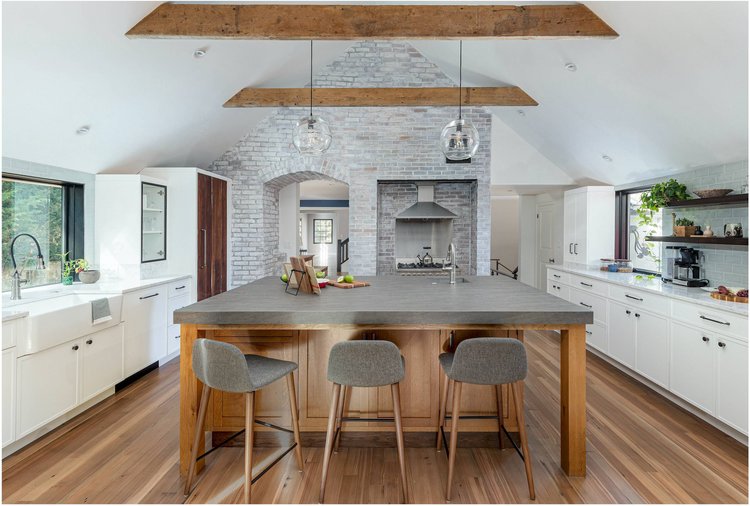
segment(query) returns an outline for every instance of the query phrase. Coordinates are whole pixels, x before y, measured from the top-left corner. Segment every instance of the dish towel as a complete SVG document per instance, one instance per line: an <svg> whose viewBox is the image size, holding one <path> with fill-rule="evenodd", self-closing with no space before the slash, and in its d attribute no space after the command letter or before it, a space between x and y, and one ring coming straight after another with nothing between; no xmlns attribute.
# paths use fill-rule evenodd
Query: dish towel
<svg viewBox="0 0 750 506"><path fill-rule="evenodd" d="M108 298L104 298L91 301L92 311L92 324L95 325L108 321L112 320L111 312Z"/></svg>

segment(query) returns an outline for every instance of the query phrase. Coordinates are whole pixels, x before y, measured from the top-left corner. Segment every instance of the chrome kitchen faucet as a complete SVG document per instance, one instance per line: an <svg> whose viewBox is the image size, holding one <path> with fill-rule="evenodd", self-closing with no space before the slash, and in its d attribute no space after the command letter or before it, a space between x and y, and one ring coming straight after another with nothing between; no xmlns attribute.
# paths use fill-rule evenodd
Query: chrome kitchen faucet
<svg viewBox="0 0 750 506"><path fill-rule="evenodd" d="M21 300L21 285L28 282L29 280L21 277L24 270L23 265L23 261L20 272L17 265L14 253L14 248L16 240L23 236L27 236L33 240L37 248L36 267L38 269L45 269L46 267L39 243L35 237L27 233L22 233L15 236L11 242L10 247L10 254L14 271L12 276L11 295L11 300Z"/></svg>
<svg viewBox="0 0 750 506"><path fill-rule="evenodd" d="M450 243L449 246L448 251L443 268L443 270L450 270L450 284L456 284L456 255L454 243Z"/></svg>

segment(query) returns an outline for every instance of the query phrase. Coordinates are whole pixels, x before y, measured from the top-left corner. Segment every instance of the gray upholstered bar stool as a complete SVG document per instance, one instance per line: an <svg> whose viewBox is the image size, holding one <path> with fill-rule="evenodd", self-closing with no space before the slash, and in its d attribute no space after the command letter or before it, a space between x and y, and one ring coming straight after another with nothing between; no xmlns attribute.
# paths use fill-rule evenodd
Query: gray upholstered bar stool
<svg viewBox="0 0 750 506"><path fill-rule="evenodd" d="M239 348L231 344L208 339L196 339L193 347L192 363L195 374L203 384L188 473L184 492L187 496L190 492L196 462L227 442L245 432L245 468L244 503L250 503L251 496L252 474L253 426L256 423L279 430L293 433L295 442L271 464L260 472L257 479L294 448L299 469L303 469L297 407L293 373L299 367L296 363L243 353ZM227 440L200 456L197 455L199 441L203 428L211 389L245 394L245 429L235 434ZM290 402L293 431L255 419L255 392L264 387L286 376Z"/></svg>
<svg viewBox="0 0 750 506"><path fill-rule="evenodd" d="M328 422L319 502L324 502L327 477L334 441L339 435L341 421L394 421L396 426L396 436L401 476L403 499L407 501L407 489L399 388L399 383L405 376L404 361L397 346L392 342L380 340L365 340L339 342L333 346L329 355L327 378L334 384ZM361 387L377 387L391 385L394 419L384 418L371 419L349 418L343 417L343 401L342 388Z"/></svg>
<svg viewBox="0 0 750 506"><path fill-rule="evenodd" d="M468 339L459 343L454 353L444 353L439 356L440 365L447 376L443 386L437 434L437 448L440 449L445 418L449 385L453 384L453 401L452 405L450 443L448 450L449 465L446 498L450 502L456 454L462 385L464 383L495 386L497 398L499 427L502 447L503 416L502 411L502 394L501 385L509 383L509 391L513 398L517 416L522 453L519 452L524 462L530 497L534 501L535 495L531 463L524 418L524 407L521 399L519 386L527 375L527 359L524 344L517 339L488 337Z"/></svg>

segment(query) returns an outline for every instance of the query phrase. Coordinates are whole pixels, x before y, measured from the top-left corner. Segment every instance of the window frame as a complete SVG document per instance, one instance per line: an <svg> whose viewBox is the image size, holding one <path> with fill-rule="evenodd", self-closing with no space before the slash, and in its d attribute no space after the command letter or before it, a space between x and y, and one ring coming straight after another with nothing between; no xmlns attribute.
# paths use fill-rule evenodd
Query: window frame
<svg viewBox="0 0 750 506"><path fill-rule="evenodd" d="M84 236L85 232L84 217L84 184L17 174L3 171L0 180L32 184L52 185L61 187L62 193L61 199L62 211L62 247L63 253L68 252L67 259L85 258L85 247ZM59 281L35 286L51 286L62 282L62 277ZM77 272L74 276L74 281L78 280Z"/></svg>
<svg viewBox="0 0 750 506"><path fill-rule="evenodd" d="M629 259L629 242L628 213L628 199L630 195L643 192L650 189L651 185L645 185L619 190L615 192L615 221L616 225L615 236L615 252L616 258L623 259ZM661 272L638 268L634 267L634 272L661 277Z"/></svg>
<svg viewBox="0 0 750 506"><path fill-rule="evenodd" d="M313 244L333 244L333 219L329 218L313 218ZM318 240L316 223L320 221L323 222L329 222L330 226L330 241L320 241Z"/></svg>

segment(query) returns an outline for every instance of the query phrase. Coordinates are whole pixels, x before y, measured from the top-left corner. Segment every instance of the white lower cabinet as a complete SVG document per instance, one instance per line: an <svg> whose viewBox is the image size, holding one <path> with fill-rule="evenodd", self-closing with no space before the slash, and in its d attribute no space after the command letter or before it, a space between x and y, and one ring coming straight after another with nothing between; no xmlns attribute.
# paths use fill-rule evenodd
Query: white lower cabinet
<svg viewBox="0 0 750 506"><path fill-rule="evenodd" d="M163 285L148 289L127 293L123 297L123 318L125 328L124 365L126 378L163 357L167 349L167 286Z"/></svg>
<svg viewBox="0 0 750 506"><path fill-rule="evenodd" d="M715 351L717 358L717 390L716 417L746 434L748 428L748 344L718 336Z"/></svg>
<svg viewBox="0 0 750 506"><path fill-rule="evenodd" d="M647 378L665 388L669 388L669 366L670 362L669 353L669 333L668 322L666 318L641 311L634 308L632 311L636 321L636 347L635 370Z"/></svg>
<svg viewBox="0 0 750 506"><path fill-rule="evenodd" d="M586 325L586 343L590 346L604 353L608 353L607 327L598 323Z"/></svg>
<svg viewBox="0 0 750 506"><path fill-rule="evenodd" d="M15 404L16 396L16 347L3 350L2 355L2 447L15 440L15 420L16 408Z"/></svg>
<svg viewBox="0 0 750 506"><path fill-rule="evenodd" d="M701 330L678 323L672 321L671 328L672 337L670 349L671 369L670 382L672 391L676 394L705 411L713 414L715 409L715 383L713 347L715 346L715 337L710 337Z"/></svg>
<svg viewBox="0 0 750 506"><path fill-rule="evenodd" d="M82 402L86 401L107 389L113 386L124 378L123 361L123 346L124 324L116 326L88 336L84 338L83 349L82 394Z"/></svg>
<svg viewBox="0 0 750 506"><path fill-rule="evenodd" d="M17 439L22 437L75 407L78 403L78 388L79 382L82 338L32 354L21 357L17 360L17 378L18 416Z"/></svg>
<svg viewBox="0 0 750 506"><path fill-rule="evenodd" d="M635 368L636 350L636 319L631 309L619 303L608 301L609 323L609 355L616 360L631 368Z"/></svg>

